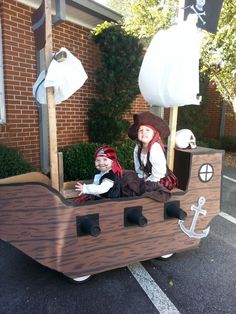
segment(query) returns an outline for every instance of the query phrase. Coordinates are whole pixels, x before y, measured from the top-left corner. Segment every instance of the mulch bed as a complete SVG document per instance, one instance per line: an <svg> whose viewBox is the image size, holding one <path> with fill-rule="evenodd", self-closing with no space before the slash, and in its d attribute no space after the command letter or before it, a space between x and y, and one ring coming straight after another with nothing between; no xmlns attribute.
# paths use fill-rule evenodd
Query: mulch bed
<svg viewBox="0 0 236 314"><path fill-rule="evenodd" d="M236 152L225 152L224 159L224 166L229 167L231 167L236 168Z"/></svg>

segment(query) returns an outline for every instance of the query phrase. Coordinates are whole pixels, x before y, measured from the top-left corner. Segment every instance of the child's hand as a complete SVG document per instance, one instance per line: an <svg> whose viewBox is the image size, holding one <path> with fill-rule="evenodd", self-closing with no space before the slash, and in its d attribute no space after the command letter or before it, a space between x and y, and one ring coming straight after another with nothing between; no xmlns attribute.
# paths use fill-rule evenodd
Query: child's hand
<svg viewBox="0 0 236 314"><path fill-rule="evenodd" d="M79 195L80 197L83 193L83 184L82 184L78 182L77 182L75 186L75 190L78 191L79 191L78 197Z"/></svg>

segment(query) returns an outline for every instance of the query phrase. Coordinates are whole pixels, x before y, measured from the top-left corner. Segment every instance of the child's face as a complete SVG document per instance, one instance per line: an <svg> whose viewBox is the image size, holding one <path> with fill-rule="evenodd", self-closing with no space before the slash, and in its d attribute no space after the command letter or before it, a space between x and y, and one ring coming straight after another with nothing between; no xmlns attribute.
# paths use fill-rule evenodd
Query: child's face
<svg viewBox="0 0 236 314"><path fill-rule="evenodd" d="M141 125L138 130L138 140L145 144L148 144L152 139L155 133L154 130L144 125Z"/></svg>
<svg viewBox="0 0 236 314"><path fill-rule="evenodd" d="M104 157L96 157L95 161L95 165L96 169L100 171L105 173L106 172L112 169L112 167L113 161L111 159Z"/></svg>

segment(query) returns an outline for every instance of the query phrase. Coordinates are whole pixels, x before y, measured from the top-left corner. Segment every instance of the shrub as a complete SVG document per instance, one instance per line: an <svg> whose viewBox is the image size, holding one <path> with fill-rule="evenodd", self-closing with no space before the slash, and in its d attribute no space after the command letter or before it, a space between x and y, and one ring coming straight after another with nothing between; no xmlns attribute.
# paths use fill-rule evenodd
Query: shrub
<svg viewBox="0 0 236 314"><path fill-rule="evenodd" d="M234 152L232 151L236 151L236 136L231 135L229 136L224 136L220 138L221 146L221 148L227 151Z"/></svg>
<svg viewBox="0 0 236 314"><path fill-rule="evenodd" d="M73 180L79 180L92 179L97 172L97 171L94 165L94 154L97 148L105 144L93 143L80 143L62 149L63 156L64 172L64 181ZM131 140L127 140L119 145L110 145L117 151L118 159L123 169L133 169L133 154L134 144Z"/></svg>
<svg viewBox="0 0 236 314"><path fill-rule="evenodd" d="M91 179L96 172L96 168L94 166L94 158L93 158L95 150L102 145L95 143L80 143L62 149L63 156L64 174L64 180L76 180Z"/></svg>
<svg viewBox="0 0 236 314"><path fill-rule="evenodd" d="M200 140L197 140L197 145L200 146L212 148L217 149L221 149L221 143L220 139L210 138L204 138Z"/></svg>
<svg viewBox="0 0 236 314"><path fill-rule="evenodd" d="M0 166L1 164L0 171L0 179L6 178L8 177L26 173L32 171L33 171L33 167L27 162L24 160L21 154L17 149L4 146L5 145L0 145Z"/></svg>
<svg viewBox="0 0 236 314"><path fill-rule="evenodd" d="M207 139L201 139L196 141L197 146L205 147L209 147Z"/></svg>
<svg viewBox="0 0 236 314"><path fill-rule="evenodd" d="M236 151L236 136L231 135L229 136L224 136L218 139L214 138L203 138L199 140L197 140L197 145L200 146L213 148L218 149L222 149L227 151L232 152Z"/></svg>
<svg viewBox="0 0 236 314"><path fill-rule="evenodd" d="M91 107L88 113L89 118L88 127L89 138L91 142L101 142L112 143L124 140L126 134L129 126L129 122L123 118L123 114L129 111L134 100L139 93L137 81L142 59L142 54L143 48L138 39L126 33L124 29L120 25L106 22L96 27L91 34L91 39L99 46L100 52L100 67L95 71L96 79L96 84L97 98L91 99Z"/></svg>
<svg viewBox="0 0 236 314"><path fill-rule="evenodd" d="M118 159L123 169L134 169L133 152L135 144L134 142L128 139L129 140L126 140L119 145L113 145L112 147L116 150L118 157Z"/></svg>

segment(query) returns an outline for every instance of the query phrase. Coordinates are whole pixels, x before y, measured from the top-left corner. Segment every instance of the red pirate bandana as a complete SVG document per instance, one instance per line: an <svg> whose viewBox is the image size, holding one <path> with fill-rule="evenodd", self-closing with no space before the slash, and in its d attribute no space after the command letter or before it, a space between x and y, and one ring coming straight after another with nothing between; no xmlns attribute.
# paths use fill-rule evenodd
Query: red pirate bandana
<svg viewBox="0 0 236 314"><path fill-rule="evenodd" d="M101 147L96 150L94 157L95 159L98 157L105 157L111 159L113 162L112 168L113 172L119 176L122 176L122 168L119 163L117 157L117 155L114 149L107 145L102 147Z"/></svg>

